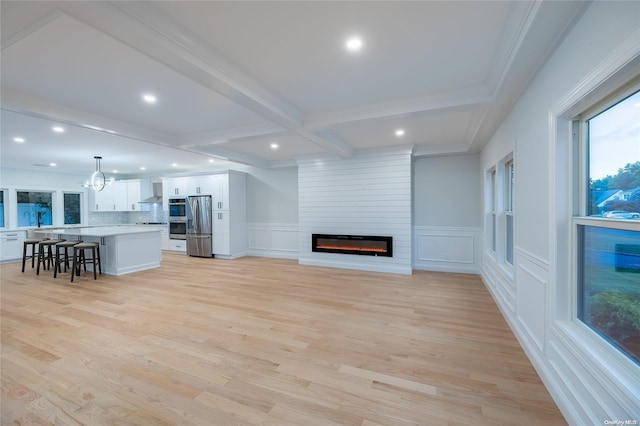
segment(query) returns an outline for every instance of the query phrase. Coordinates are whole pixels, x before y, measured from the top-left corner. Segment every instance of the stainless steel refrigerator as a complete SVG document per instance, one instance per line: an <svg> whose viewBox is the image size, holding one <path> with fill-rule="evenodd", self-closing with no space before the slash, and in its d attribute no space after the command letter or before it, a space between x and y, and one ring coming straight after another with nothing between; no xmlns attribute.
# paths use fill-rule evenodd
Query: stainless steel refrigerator
<svg viewBox="0 0 640 426"><path fill-rule="evenodd" d="M204 257L212 257L212 196L189 196L187 200L186 211L187 222L186 231L187 254L191 256Z"/></svg>

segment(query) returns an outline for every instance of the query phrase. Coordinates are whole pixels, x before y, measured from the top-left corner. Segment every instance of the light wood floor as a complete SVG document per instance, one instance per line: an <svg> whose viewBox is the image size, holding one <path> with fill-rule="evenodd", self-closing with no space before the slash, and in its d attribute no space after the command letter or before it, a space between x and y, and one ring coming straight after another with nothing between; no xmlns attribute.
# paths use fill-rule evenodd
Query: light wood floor
<svg viewBox="0 0 640 426"><path fill-rule="evenodd" d="M250 257L231 261L192 258L164 253L161 268L120 277L83 275L73 285L65 273L54 280L51 273L20 272L20 264L1 265L2 425L26 424L85 425L447 425L547 425L566 424L478 276L416 271L408 276L301 266L294 261Z"/></svg>

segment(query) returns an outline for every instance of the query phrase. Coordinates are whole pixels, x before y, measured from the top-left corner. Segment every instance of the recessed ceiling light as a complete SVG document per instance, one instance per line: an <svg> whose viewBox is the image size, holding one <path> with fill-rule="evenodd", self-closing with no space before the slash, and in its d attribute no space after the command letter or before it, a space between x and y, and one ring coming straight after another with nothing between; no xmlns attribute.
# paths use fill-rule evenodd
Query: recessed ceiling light
<svg viewBox="0 0 640 426"><path fill-rule="evenodd" d="M141 165L140 170L146 170L146 167L142 166Z"/></svg>
<svg viewBox="0 0 640 426"><path fill-rule="evenodd" d="M398 136L403 136L405 133L406 132L402 129L398 129L397 131L396 129L395 135Z"/></svg>
<svg viewBox="0 0 640 426"><path fill-rule="evenodd" d="M361 39L358 37L351 37L353 38L349 38L346 42L346 46L347 50L352 51L357 51L361 49L363 44Z"/></svg>
<svg viewBox="0 0 640 426"><path fill-rule="evenodd" d="M213 163L214 161L214 159L209 159L208 161L209 163Z"/></svg>
<svg viewBox="0 0 640 426"><path fill-rule="evenodd" d="M157 101L157 99L155 95L151 94L144 94L142 97L143 100L147 103L151 104L155 104Z"/></svg>
<svg viewBox="0 0 640 426"><path fill-rule="evenodd" d="M176 163L172 163L172 167L176 167L179 165Z"/></svg>
<svg viewBox="0 0 640 426"><path fill-rule="evenodd" d="M271 143L270 148L275 150L276 149L280 146L276 143Z"/></svg>
<svg viewBox="0 0 640 426"><path fill-rule="evenodd" d="M52 167L56 167L57 165L58 164L51 162L53 163L49 163L49 166Z"/></svg>
<svg viewBox="0 0 640 426"><path fill-rule="evenodd" d="M14 140L14 142L21 143L25 142L25 139L21 137L16 137L12 140Z"/></svg>
<svg viewBox="0 0 640 426"><path fill-rule="evenodd" d="M62 127L58 126L54 126L53 128L52 126L52 130L57 133L62 133L66 130Z"/></svg>
<svg viewBox="0 0 640 426"><path fill-rule="evenodd" d="M118 173L118 170L114 169L113 171L112 169L112 173Z"/></svg>

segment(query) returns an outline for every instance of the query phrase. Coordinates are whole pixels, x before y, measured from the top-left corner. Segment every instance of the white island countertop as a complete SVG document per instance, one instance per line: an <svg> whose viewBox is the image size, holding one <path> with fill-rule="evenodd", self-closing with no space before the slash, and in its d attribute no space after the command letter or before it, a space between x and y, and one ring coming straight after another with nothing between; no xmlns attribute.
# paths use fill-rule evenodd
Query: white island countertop
<svg viewBox="0 0 640 426"><path fill-rule="evenodd" d="M158 230L144 226L138 226L125 225L121 226L102 226L80 227L58 228L41 228L37 230L34 230L34 233L44 235L59 235L80 236L103 237L136 234L141 233L158 232Z"/></svg>
<svg viewBox="0 0 640 426"><path fill-rule="evenodd" d="M41 228L32 232L36 235L64 238L68 240L78 239L87 242L98 242L100 245L102 269L106 274L121 275L159 267L161 259L161 232L159 228L152 228L144 226L118 225L114 226L64 227Z"/></svg>

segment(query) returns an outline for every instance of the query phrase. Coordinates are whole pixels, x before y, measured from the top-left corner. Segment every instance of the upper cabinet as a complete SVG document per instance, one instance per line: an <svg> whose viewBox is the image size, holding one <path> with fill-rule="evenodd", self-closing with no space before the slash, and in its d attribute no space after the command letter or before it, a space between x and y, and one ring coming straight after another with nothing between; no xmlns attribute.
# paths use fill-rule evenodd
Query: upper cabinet
<svg viewBox="0 0 640 426"><path fill-rule="evenodd" d="M163 181L163 191L167 197L185 196L189 195L189 178L185 177L181 177L179 178L170 178Z"/></svg>
<svg viewBox="0 0 640 426"><path fill-rule="evenodd" d="M168 210L168 200L171 198L201 195L211 195L213 200L213 211L229 210L229 175L236 172L227 172L217 174L175 178L169 178L163 179L163 209Z"/></svg>
<svg viewBox="0 0 640 426"><path fill-rule="evenodd" d="M188 195L213 195L215 190L215 182L220 175L209 175L205 176L196 176L188 178Z"/></svg>
<svg viewBox="0 0 640 426"><path fill-rule="evenodd" d="M141 199L141 185L139 180L122 180L111 183L105 186L103 190L98 192L91 190L93 194L93 202L90 203L91 211L97 212L112 211L138 211L140 208L139 203Z"/></svg>

